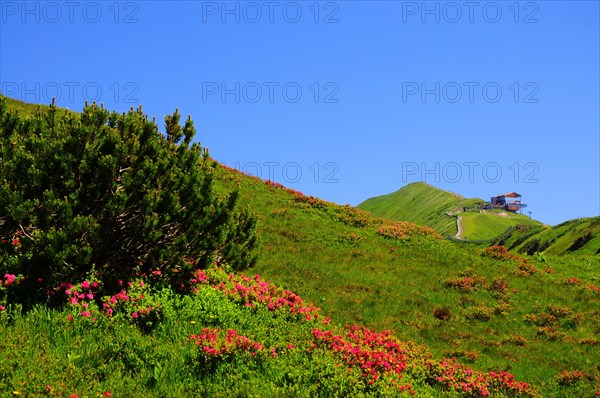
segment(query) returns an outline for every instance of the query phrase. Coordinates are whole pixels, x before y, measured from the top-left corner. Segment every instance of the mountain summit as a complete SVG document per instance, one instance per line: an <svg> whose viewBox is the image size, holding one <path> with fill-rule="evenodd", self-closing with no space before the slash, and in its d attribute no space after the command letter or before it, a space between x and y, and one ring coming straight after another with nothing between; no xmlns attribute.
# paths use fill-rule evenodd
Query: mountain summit
<svg viewBox="0 0 600 398"><path fill-rule="evenodd" d="M494 238L501 234L509 227L524 224L541 226L540 223L521 214L516 214L499 209L481 208L485 201L479 198L466 198L456 193L440 189L423 182L416 182L407 185L394 192L389 194L371 198L358 205L360 209L371 212L375 216L402 221L409 221L421 225L432 227L444 236L454 236L460 239L479 240L486 240Z"/></svg>

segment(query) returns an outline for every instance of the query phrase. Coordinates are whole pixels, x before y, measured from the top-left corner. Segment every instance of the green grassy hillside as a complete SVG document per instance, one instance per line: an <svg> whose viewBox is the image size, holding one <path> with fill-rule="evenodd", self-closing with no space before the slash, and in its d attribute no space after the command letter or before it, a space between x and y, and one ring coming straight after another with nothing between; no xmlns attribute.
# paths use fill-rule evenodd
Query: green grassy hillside
<svg viewBox="0 0 600 398"><path fill-rule="evenodd" d="M505 231L509 228L519 225L541 225L540 223L524 215L504 211L492 210L485 210L480 213L476 212L469 212L459 213L458 216L462 218L463 230L462 238L468 240L490 240L497 237L501 232Z"/></svg>
<svg viewBox="0 0 600 398"><path fill-rule="evenodd" d="M439 189L422 182L417 182L409 184L397 191L390 194L371 198L358 205L358 208L371 212L374 216L403 221L408 221L433 228L444 236L455 236L457 232L457 221L462 223L462 232L461 239L473 241L488 241L502 234L507 228L518 225L541 225L540 223L525 216L503 211L471 211L484 200L476 198L466 199L455 193Z"/></svg>
<svg viewBox="0 0 600 398"><path fill-rule="evenodd" d="M371 212L374 216L403 221L409 221L421 225L425 225L435 229L444 236L455 235L457 231L455 219L445 214L469 205L473 201L484 202L479 199L467 200L459 195L439 189L422 182L414 182L392 193L368 199L357 206L361 209Z"/></svg>
<svg viewBox="0 0 600 398"><path fill-rule="evenodd" d="M539 252L556 255L569 254L600 255L600 217L593 217L567 221L553 227L539 227L535 228L513 227L497 238L494 243L503 245L519 253L532 254Z"/></svg>
<svg viewBox="0 0 600 398"><path fill-rule="evenodd" d="M453 358L478 372L507 371L533 386L541 396L558 397L570 396L593 397L600 382L599 356L600 256L546 256L520 257L497 247L483 251L453 244L424 229L375 217L351 206L339 206L217 165L215 183L222 194L239 188L241 207L248 207L258 216L259 258L257 265L243 275L228 276L219 270L196 275L197 291L193 296L180 297L169 291L153 291L150 281L134 281L126 293L142 301L135 304L159 308L161 316L144 322L131 302L116 302L114 318L93 321L72 305L50 310L42 306L22 315L17 308L5 308L0 319L0 396L68 396L72 391L84 396L98 396L109 390L115 396L401 396L396 384L411 385L416 396L485 396L482 390L459 384L471 377L449 359ZM454 209L463 199L443 191L433 201L430 187L411 183L416 203L427 201L441 211ZM520 385L507 379L491 389L492 396L520 396ZM388 363L402 359L402 379L391 375L384 362L376 362L383 354ZM356 324L392 332L393 339L342 326ZM237 338L225 344L225 331L231 328L252 342ZM444 215L440 230L448 232L455 219ZM255 274L287 289L265 287ZM506 377L500 372L481 376L481 381ZM210 350L228 346L221 355ZM418 214L423 221L432 216L424 212ZM269 308L272 303L284 303L282 308ZM306 299L298 302L292 291ZM369 369L377 369L375 380ZM315 311L309 301L322 310Z"/></svg>
<svg viewBox="0 0 600 398"><path fill-rule="evenodd" d="M472 366L481 369L501 368L510 370L526 380L532 380L549 396L561 396L552 390L560 369L579 369L596 350L598 313L587 306L600 304L600 299L594 290L585 290L584 286L600 282L599 259L588 258L583 262L573 259L551 257L527 260L537 269L533 274L522 273L516 260L499 261L481 255L475 250L461 247L444 240L420 240L398 241L383 238L376 233L378 223L393 223L370 219L359 210L335 205L315 199L310 202L299 201L295 194L224 168L220 180L224 190L240 187L245 202L258 213L260 219L261 257L254 271L301 293L341 323L361 323L381 329L393 329L401 338L427 344L435 355L474 358ZM583 314L591 323L571 329L556 325L551 330L567 335L545 337L543 326L536 319L555 304ZM488 287L505 281L510 292L509 304L505 306L497 294L484 288L454 287L457 282L479 280ZM436 319L435 312L443 309L449 310L449 320ZM565 287L566 281L574 277L587 281ZM587 372L596 373L595 368L584 366ZM566 336L572 332L585 334L577 336ZM522 337L527 343L517 343ZM590 346L587 339L595 341Z"/></svg>

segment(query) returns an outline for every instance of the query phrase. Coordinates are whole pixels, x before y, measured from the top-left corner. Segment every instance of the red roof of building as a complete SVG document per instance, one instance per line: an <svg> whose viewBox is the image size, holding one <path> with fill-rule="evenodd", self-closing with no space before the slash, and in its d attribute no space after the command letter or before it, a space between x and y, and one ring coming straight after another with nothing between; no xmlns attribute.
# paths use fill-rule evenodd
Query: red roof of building
<svg viewBox="0 0 600 398"><path fill-rule="evenodd" d="M517 197L521 197L521 195L515 192L508 192L510 193L506 193L502 195L498 195L500 196L516 198Z"/></svg>

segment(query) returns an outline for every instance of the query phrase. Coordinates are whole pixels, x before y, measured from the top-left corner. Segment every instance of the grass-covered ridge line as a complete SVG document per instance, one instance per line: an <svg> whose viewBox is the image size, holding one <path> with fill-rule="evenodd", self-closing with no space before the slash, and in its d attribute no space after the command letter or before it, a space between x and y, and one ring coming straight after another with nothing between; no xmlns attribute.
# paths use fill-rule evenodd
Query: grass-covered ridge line
<svg viewBox="0 0 600 398"><path fill-rule="evenodd" d="M358 208L368 211L379 217L403 221L409 221L421 225L428 226L435 229L444 236L455 235L457 231L455 219L444 214L453 211L463 206L470 204L472 200L468 200L459 195L439 189L422 182L414 182L392 193L368 199L360 204ZM474 201L483 201L478 198Z"/></svg>
<svg viewBox="0 0 600 398"><path fill-rule="evenodd" d="M590 309L599 303L596 290L599 280L598 259L544 256L534 256L524 264L509 257L490 257L440 239L394 240L376 233L382 225L395 222L371 218L362 223L348 220L365 217L359 210L324 202L315 198L298 201L299 194L224 167L218 180L225 187L239 187L243 202L254 208L259 217L260 257L255 271L279 283L284 283L324 308L333 318L348 324L361 323L382 329L391 328L403 339L426 343L437 356L456 356L472 362L471 366L484 370L498 368L508 369L539 386L543 386L542 393L554 391L555 377L564 370L570 371L575 369L598 376L597 370L581 359L596 356L598 313ZM530 315L539 314L541 306L569 307L575 313L585 314L574 328L553 324L552 329L560 332L547 338L544 329L528 321ZM466 276L480 278L488 288L465 291L455 289L445 282ZM490 286L505 284L509 295L507 300L498 300L498 294ZM443 321L435 317L436 310L448 309L450 316ZM570 285L566 282L577 275L582 279L579 285ZM340 217L347 211L354 213L353 217ZM555 392L557 396L567 394Z"/></svg>
<svg viewBox="0 0 600 398"><path fill-rule="evenodd" d="M543 252L556 255L567 254L594 255L600 255L600 216L574 220L570 220L553 227L544 227L530 228L523 226L513 227L494 240L495 244L503 245L519 253L532 254L536 252Z"/></svg>
<svg viewBox="0 0 600 398"><path fill-rule="evenodd" d="M459 213L457 216L461 217L463 228L463 239L476 241L483 240L490 241L509 228L519 226L542 226L539 222L535 221L524 215L508 212L501 210L483 210L480 212L467 212Z"/></svg>
<svg viewBox="0 0 600 398"><path fill-rule="evenodd" d="M296 200L297 194L224 167L218 181L225 187L239 187L243 202L250 205L258 214L261 258L254 270L279 283L284 283L324 308L333 318L349 324L364 323L382 329L391 328L402 338L428 344L436 355L457 355L463 358L475 358L472 365L481 369L504 367L552 391L555 384L555 376L564 370L578 369L597 376L596 368L583 365L582 358L593 357L597 351L597 312L589 310L599 302L594 289L598 284L598 259L544 256L534 256L530 260L537 270L529 275L523 274L514 260L502 261L479 255L476 251L458 247L451 242L437 240L397 241L374 235L385 220L372 219L361 226L340 220L339 214L347 209L361 215L360 211L313 199L314 207ZM586 314L587 326L579 325L570 331L577 331L578 337L563 335L549 343L541 329L539 336L536 326L527 321L529 315L539 313L539 306L548 305L566 306ZM503 306L493 299L492 293L476 290L467 294L451 289L443 282L466 273L485 277L487 285L503 277L511 291L510 306ZM444 306L451 312L450 318L442 323L434 317L434 312ZM583 278L580 285L564 285L575 274ZM552 352L547 350L548 344L553 345Z"/></svg>
<svg viewBox="0 0 600 398"><path fill-rule="evenodd" d="M190 276L190 295L182 297L153 283L154 273L139 278L151 278L140 287L140 280L132 279L132 287L148 291L124 295L143 299L138 304L146 313L159 315L155 320L117 297L121 289L93 298L102 315L88 325L92 317L82 316L83 308L70 304L54 310L41 306L21 316L17 309L6 306L0 336L11 344L3 348L7 353L18 349L25 354L11 358L0 370L10 389L40 395L45 387L45 374L55 397L82 392L85 397L109 391L115 396L187 396L208 395L309 396L398 395L398 385L411 385L417 396L473 395L477 392L452 392L439 373L432 380L408 373L394 383L389 376L365 377L361 365L343 366L341 355L357 337L391 339L402 347L412 341L417 352L431 352L433 362L455 375L465 369L453 363L452 356L479 375L498 370L494 377L504 377L506 371L535 388L543 396L593 396L598 382L598 370L593 359L598 357L598 265L598 258L542 255L524 258L498 249L482 252L460 247L432 235L404 238L409 229L396 225L397 237L376 232L396 222L372 218L368 213L346 206L339 206L215 165L215 190L223 195L239 188L239 208L249 207L257 216L258 260L255 268L231 278L244 288L240 289L223 280L225 289L212 288L220 283L204 283L203 273ZM243 296L246 282L255 281L255 273L298 294L306 306L311 302L321 308L319 319L306 320L306 314L289 314L258 298L254 307ZM209 367L210 357L195 361L191 359L206 347L215 354L225 347L224 359ZM391 330L391 335L340 326L345 324L366 326L370 330ZM105 317L104 302L114 310L115 317ZM84 277L69 281L79 288L89 278ZM195 345L199 341L214 341L215 346ZM327 326L320 323L325 315L333 319ZM320 349L311 352L309 341ZM258 353L255 343L267 350ZM277 356L269 356L275 347Z"/></svg>
<svg viewBox="0 0 600 398"><path fill-rule="evenodd" d="M407 185L392 193L368 199L357 206L361 209L366 210L377 216L402 221L409 221L420 225L432 227L445 237L454 237L458 232L457 228L458 222L462 223L462 234L458 238L470 241L488 241L504 232L509 227L519 225L541 225L540 223L523 215L502 211L493 210L477 211L479 204L483 203L483 199L475 198L467 199L455 193L439 189L423 182L416 182Z"/></svg>

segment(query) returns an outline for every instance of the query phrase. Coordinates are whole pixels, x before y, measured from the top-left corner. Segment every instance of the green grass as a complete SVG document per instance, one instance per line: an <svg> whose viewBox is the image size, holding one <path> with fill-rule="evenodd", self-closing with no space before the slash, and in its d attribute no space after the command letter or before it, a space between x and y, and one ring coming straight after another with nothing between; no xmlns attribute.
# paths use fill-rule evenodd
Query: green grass
<svg viewBox="0 0 600 398"><path fill-rule="evenodd" d="M455 235L457 231L455 219L445 214L462 208L464 202L465 207L473 201L484 202L479 199L468 200L468 202L462 197L456 194L436 188L423 182L416 182L407 185L399 190L389 194L371 198L358 205L358 208L371 212L375 216L389 219L412 222L421 225L432 227L444 236Z"/></svg>
<svg viewBox="0 0 600 398"><path fill-rule="evenodd" d="M532 254L536 252L543 252L547 254L560 255L565 254L600 255L600 217L593 217L567 221L554 227L536 228L512 228L508 230L502 235L495 239L495 244L501 244L516 252Z"/></svg>
<svg viewBox="0 0 600 398"><path fill-rule="evenodd" d="M241 205L248 206L258 216L259 260L255 268L247 271L290 289L321 308L324 314L332 317L332 328L357 323L382 330L390 329L401 339L427 345L436 359L452 355L476 370L509 370L516 378L533 384L543 397L593 396L599 377L600 294L589 286L600 285L600 256L533 256L528 260L538 271L530 275L520 272L516 260L503 261L482 256L477 249L460 246L448 241L431 239L390 240L375 233L381 222L360 211L324 202L307 203L296 195L225 167L218 167L215 183L222 194L239 188ZM350 392L357 382L357 374L336 371L334 357L311 358L303 350L287 360L284 356L263 368L236 362L221 365L213 372L203 373L193 366L189 335L212 323L206 321L206 298L197 298L186 313L170 299L161 300L164 306L174 308L157 327L147 334L126 322L78 329L64 321L69 309L49 310L43 306L27 314L4 320L0 325L0 390L0 397L12 396L12 391L30 391L31 397L45 393L39 383L55 384L65 397L68 391L83 391L83 396L95 396L109 389L116 396L311 396L344 387ZM252 337L275 345L279 338L302 345L311 326L253 313L245 308L232 307L226 300L213 297L218 314L225 314L212 326L235 327ZM412 216L441 226L440 230L450 234L456 219L442 213L453 210L463 200L443 190L433 195L432 188L421 183L408 185L415 193L401 199L420 204L421 211ZM544 317L548 307L565 307L577 322L564 318L553 323L554 335L540 334L531 317ZM595 379L567 387L558 386L555 376L565 370L581 370ZM467 277L483 281L473 291L459 291L450 281ZM416 396L440 396L442 390L415 383ZM501 297L492 287L501 278L508 286ZM433 313L443 307L449 311L449 320L438 320ZM311 385L324 378L332 379L331 385L319 384L316 390ZM388 198L389 211L394 213L394 199ZM579 283L565 284L567 278L578 278ZM434 207L443 217L427 213ZM513 343L523 337L524 346Z"/></svg>
<svg viewBox="0 0 600 398"><path fill-rule="evenodd" d="M309 349L307 343L311 338L311 328L316 325L282 317L275 317L264 309L258 311L235 305L224 296L205 287L193 299L185 300L167 295L161 299L165 315L161 323L149 333L124 320L102 318L94 323L77 319L71 322L67 320L68 311L51 310L40 306L24 316L17 316L9 322L0 322L0 337L2 341L0 367L0 397L24 396L81 397L101 397L108 391L115 397L259 396L268 397L295 396L303 397L356 395L365 397L365 387L358 370L347 372L345 367L336 367L335 363L340 360L332 353ZM198 335L207 327L215 327L207 319L215 314L219 314L218 326L223 329L232 328L270 348L276 348L277 356L257 359L243 355L210 363L201 354L202 349L190 341L190 335ZM211 308L201 304L210 299ZM423 391L432 390L424 385Z"/></svg>
<svg viewBox="0 0 600 398"><path fill-rule="evenodd" d="M455 193L442 190L422 182L418 182L409 184L397 191L390 194L372 198L360 203L358 208L371 212L373 216L402 221L408 221L421 225L432 227L444 236L451 237L457 234L457 217L462 217L463 229L462 239L474 241L486 241L497 237L510 227L518 224L533 225L540 225L540 223L527 217L509 212L487 211L477 213L472 211L484 200L477 198L467 199Z"/></svg>
<svg viewBox="0 0 600 398"><path fill-rule="evenodd" d="M536 221L531 219L525 215L502 211L495 211L471 212L460 213L457 215L462 217L463 229L463 239L472 240L490 240L497 237L500 233L511 227L518 225L541 225Z"/></svg>
<svg viewBox="0 0 600 398"><path fill-rule="evenodd" d="M427 344L437 356L448 355L458 350L474 351L480 355L472 366L479 369L509 369L521 379L530 381L541 388L545 394L552 395L554 375L562 371L580 368L592 373L598 372L591 358L600 354L599 347L565 341L552 342L536 336L536 327L526 322L526 315L538 312L548 304L572 307L574 312L584 314L587 324L566 332L568 340L597 339L599 316L592 308L600 303L598 294L582 286L565 287L564 280L571 277L584 277L585 283L599 283L600 258L589 258L584 272L577 259L548 256L544 261L532 259L539 271L528 277L518 275L512 262L499 262L480 256L475 249L464 248L447 241L396 242L377 236L373 226L358 228L340 222L336 217L338 207L331 205L324 208L302 207L295 201L293 195L279 189L270 188L260 181L224 169L219 179L225 191L239 185L244 201L258 213L261 239L259 264L252 270L305 296L342 324L361 323L381 329L391 328L403 339ZM491 283L495 278L505 278L510 288L519 290L510 296L510 310L486 321L466 319L466 315L476 307L497 305L488 293L463 294L447 287L444 281L467 269L471 269ZM440 307L447 307L453 315L449 321L442 322L433 317L433 311ZM503 341L516 335L525 337L528 342L523 348ZM353 233L362 238L359 242L350 243L341 238ZM545 269L553 269L551 275Z"/></svg>

